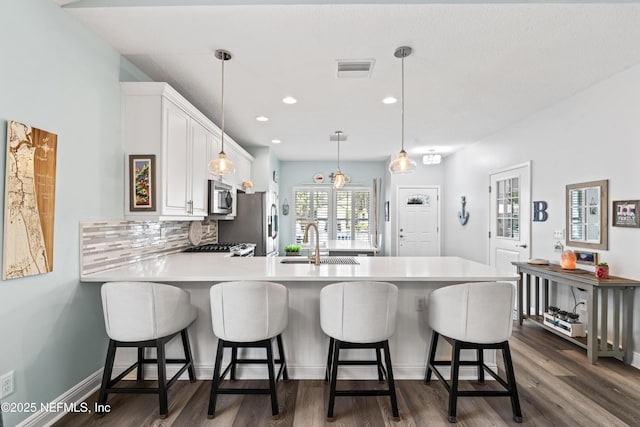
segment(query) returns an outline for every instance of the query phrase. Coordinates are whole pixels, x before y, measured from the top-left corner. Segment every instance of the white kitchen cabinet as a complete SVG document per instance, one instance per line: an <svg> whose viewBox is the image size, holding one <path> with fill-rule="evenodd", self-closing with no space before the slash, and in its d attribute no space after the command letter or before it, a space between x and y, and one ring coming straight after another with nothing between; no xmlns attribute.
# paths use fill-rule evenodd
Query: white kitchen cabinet
<svg viewBox="0 0 640 427"><path fill-rule="evenodd" d="M212 132L206 126L214 126L204 116L166 83L146 82L142 83L121 83L125 97L124 124L125 153L129 154L156 155L155 187L156 191L155 211L130 211L129 206L130 189L129 178L129 163L127 160L125 195L125 217L134 219L177 220L194 220L203 219L207 213L207 181L208 177L207 162L208 148L213 142Z"/></svg>

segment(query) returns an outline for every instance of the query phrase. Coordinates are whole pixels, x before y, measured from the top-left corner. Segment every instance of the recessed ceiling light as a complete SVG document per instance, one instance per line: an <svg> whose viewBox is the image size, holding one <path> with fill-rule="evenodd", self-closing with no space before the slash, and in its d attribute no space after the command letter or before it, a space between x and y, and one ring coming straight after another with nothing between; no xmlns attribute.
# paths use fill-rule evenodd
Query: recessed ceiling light
<svg viewBox="0 0 640 427"><path fill-rule="evenodd" d="M393 104L397 102L397 99L394 97L387 97L382 100L382 102L385 104Z"/></svg>
<svg viewBox="0 0 640 427"><path fill-rule="evenodd" d="M290 96L288 96L282 99L282 101L283 103L288 104L293 104L297 103L297 100L294 98Z"/></svg>
<svg viewBox="0 0 640 427"><path fill-rule="evenodd" d="M273 139L271 142L275 144L277 144L281 143L281 140L277 139Z"/></svg>
<svg viewBox="0 0 640 427"><path fill-rule="evenodd" d="M257 115L256 120L261 122L265 122L269 120L268 117L262 116L258 116Z"/></svg>

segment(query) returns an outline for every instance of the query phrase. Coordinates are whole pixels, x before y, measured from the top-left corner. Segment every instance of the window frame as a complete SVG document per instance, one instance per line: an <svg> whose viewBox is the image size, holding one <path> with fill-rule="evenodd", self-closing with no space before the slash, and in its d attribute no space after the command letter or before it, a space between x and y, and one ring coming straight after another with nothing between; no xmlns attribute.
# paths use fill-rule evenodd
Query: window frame
<svg viewBox="0 0 640 427"><path fill-rule="evenodd" d="M336 189L329 185L301 185L292 187L292 200L294 201L293 218L291 224L292 238L296 241L296 225L300 219L297 214L296 197L296 193L306 191L311 192L313 199L316 192L328 192L328 214L327 225L328 227L327 240L337 240L337 195L338 191L347 191L352 193L350 210L351 209L352 214L355 210L356 197L352 195L357 192L365 192L369 194L368 219L369 227L369 239L372 234L373 218L372 204L373 192L371 187L363 186L350 186ZM355 240L356 234L355 232L356 222L352 215L351 221L350 240ZM312 211L316 208L312 205ZM309 218L314 221L317 218Z"/></svg>

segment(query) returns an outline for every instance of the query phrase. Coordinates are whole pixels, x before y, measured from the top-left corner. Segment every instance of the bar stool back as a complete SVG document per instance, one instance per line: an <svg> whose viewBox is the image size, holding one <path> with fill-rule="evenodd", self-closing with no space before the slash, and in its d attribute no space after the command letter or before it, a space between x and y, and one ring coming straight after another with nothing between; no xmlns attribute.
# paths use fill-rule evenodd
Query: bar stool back
<svg viewBox="0 0 640 427"><path fill-rule="evenodd" d="M159 397L159 410L161 418L166 418L168 411L167 390L186 369L190 380L195 382L195 375L187 328L196 318L196 309L190 302L190 297L187 292L177 287L153 282L108 282L101 286L101 292L106 331L110 339L98 402L104 409L109 393L157 393ZM113 387L136 367L137 369L137 380L142 382L144 364L157 363L158 375L158 388L149 388ZM138 361L112 380L111 378L117 347L138 347ZM185 359L165 359L165 344L178 334L181 335ZM168 382L166 378L166 363L179 363L184 365ZM154 347L157 351L157 359L147 359L143 350L148 347Z"/></svg>
<svg viewBox="0 0 640 427"><path fill-rule="evenodd" d="M327 418L332 419L334 415L335 396L376 396L381 395L390 396L393 416L398 417L397 402L388 339L395 332L397 311L397 286L384 282L362 281L364 282L341 282L325 286L321 291L320 300L321 328L330 338L329 350L325 380L330 380L330 394ZM377 365L378 378L381 382L386 375L388 386L388 390L336 390L338 365ZM376 360L339 360L340 350L349 348L367 348L376 350ZM382 363L381 349L384 351L386 368Z"/></svg>
<svg viewBox="0 0 640 427"><path fill-rule="evenodd" d="M276 384L281 375L288 381L287 368L281 334L286 329L288 322L288 289L279 283L255 281L220 282L210 288L210 298L213 332L218 338L218 342L208 412L209 418L214 418L216 403L218 394L271 394L272 416L278 415ZM266 364L269 378L269 389L225 388L220 387L224 378L229 372L231 381L236 379L237 364ZM254 359L238 358L238 348L265 348L267 355L266 359ZM224 348L231 348L231 360L228 366L221 372ZM278 349L279 359L273 359L272 338L276 338ZM277 375L274 374L274 362L281 365Z"/></svg>
<svg viewBox="0 0 640 427"><path fill-rule="evenodd" d="M522 417L508 340L512 333L513 321L512 315L514 306L515 288L513 284L502 282L479 282L449 286L437 289L430 294L427 304L427 317L429 325L433 330L431 346L428 363L425 374L425 382L430 382L432 371L436 374L449 393L449 422L457 422L456 412L457 396L508 396L511 400L514 421L522 423ZM504 387L506 391L458 391L460 365L477 366L478 381L483 384L485 370ZM498 349L502 350L506 375L506 381L484 364L483 353L484 349ZM450 361L435 360L438 338L441 334L452 346L452 357ZM462 349L475 349L477 353L477 361L460 361L460 353ZM451 365L451 383L446 381L435 366Z"/></svg>

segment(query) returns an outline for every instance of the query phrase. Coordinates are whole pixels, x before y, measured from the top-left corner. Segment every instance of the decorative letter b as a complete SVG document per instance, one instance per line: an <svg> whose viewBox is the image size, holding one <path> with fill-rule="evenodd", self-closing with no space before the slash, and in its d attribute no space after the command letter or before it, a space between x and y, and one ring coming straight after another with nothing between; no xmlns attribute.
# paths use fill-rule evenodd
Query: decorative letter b
<svg viewBox="0 0 640 427"><path fill-rule="evenodd" d="M548 218L548 214L546 211L548 206L546 201L533 201L533 222L545 222Z"/></svg>

